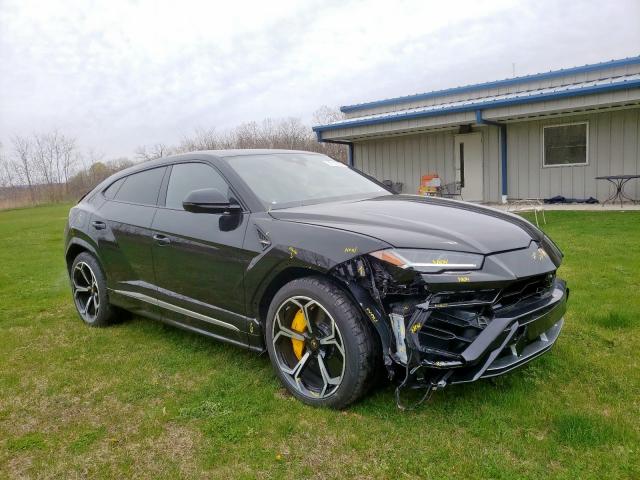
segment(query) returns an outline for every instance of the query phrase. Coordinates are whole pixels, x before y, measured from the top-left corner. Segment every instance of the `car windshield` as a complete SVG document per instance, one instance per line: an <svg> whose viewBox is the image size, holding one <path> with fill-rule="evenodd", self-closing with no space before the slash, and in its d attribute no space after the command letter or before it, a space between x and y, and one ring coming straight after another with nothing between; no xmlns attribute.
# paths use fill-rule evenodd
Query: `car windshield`
<svg viewBox="0 0 640 480"><path fill-rule="evenodd" d="M343 164L324 155L299 153L268 154L232 157L227 158L228 163L264 204L267 209L285 208L293 206L356 198L371 197L390 194L386 189Z"/></svg>

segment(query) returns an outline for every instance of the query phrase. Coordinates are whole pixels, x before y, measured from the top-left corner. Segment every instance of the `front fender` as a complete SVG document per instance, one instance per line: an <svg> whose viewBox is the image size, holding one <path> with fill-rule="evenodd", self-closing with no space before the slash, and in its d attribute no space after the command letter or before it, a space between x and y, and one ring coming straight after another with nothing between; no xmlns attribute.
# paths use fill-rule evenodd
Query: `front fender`
<svg viewBox="0 0 640 480"><path fill-rule="evenodd" d="M343 230L306 224L277 220L265 215L254 219L254 227L260 230L272 243L252 259L245 273L245 284L247 303L247 316L256 317L259 311L259 306L270 285L286 270L307 270L311 273L325 274L336 265L360 255L384 248L389 248L389 244L378 239Z"/></svg>

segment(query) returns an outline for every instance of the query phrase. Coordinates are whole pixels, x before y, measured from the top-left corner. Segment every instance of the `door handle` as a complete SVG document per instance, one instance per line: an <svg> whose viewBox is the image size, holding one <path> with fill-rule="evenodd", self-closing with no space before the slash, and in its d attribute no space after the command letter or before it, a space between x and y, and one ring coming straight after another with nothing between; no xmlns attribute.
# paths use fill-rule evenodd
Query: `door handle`
<svg viewBox="0 0 640 480"><path fill-rule="evenodd" d="M170 238L164 235L160 234L155 234L154 233L153 238L156 243L161 246L170 244Z"/></svg>
<svg viewBox="0 0 640 480"><path fill-rule="evenodd" d="M93 221L92 224L93 228L97 230L102 230L106 228L106 226L105 222L99 221Z"/></svg>

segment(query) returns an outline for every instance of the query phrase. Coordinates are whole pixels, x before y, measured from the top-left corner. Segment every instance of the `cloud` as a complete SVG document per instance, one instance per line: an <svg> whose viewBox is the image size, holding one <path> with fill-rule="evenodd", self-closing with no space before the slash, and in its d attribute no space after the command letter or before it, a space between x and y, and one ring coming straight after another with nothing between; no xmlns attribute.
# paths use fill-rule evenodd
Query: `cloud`
<svg viewBox="0 0 640 480"><path fill-rule="evenodd" d="M140 144L162 141L171 143L200 126L224 129L245 121L269 117L300 116L307 120L320 105L346 104L511 76L514 62L517 75L638 54L640 5L635 1L609 2L486 2L362 1L192 2L118 2L34 2L24 1L0 3L0 140L6 142L9 136L57 128L112 156L129 154Z"/></svg>

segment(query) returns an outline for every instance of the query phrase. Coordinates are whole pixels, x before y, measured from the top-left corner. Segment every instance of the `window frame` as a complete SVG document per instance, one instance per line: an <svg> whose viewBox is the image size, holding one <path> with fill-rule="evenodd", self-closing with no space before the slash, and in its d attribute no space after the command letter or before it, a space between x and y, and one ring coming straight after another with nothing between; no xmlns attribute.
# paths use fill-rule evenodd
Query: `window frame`
<svg viewBox="0 0 640 480"><path fill-rule="evenodd" d="M231 183L217 167L210 162L198 159L186 159L180 162L176 162L166 165L168 170L162 183L156 207L177 212L187 212L183 209L177 209L166 206L166 199L171 176L174 166L178 165L196 163L203 164L213 169L222 179L228 186L229 190L233 195L234 199L239 203L243 210L242 211L243 214L250 213L250 211L241 197Z"/></svg>
<svg viewBox="0 0 640 480"><path fill-rule="evenodd" d="M541 161L542 163L541 168L551 168L574 167L582 167L589 166L589 121L583 121L569 122L565 123L544 125L542 128L541 145ZM545 131L548 128L570 126L574 125L585 125L585 131L586 135L585 142L585 163L574 163L550 165L546 164Z"/></svg>
<svg viewBox="0 0 640 480"><path fill-rule="evenodd" d="M159 165L130 173L130 174L119 177L110 183L110 184L101 190L102 197L107 201L120 203L129 205L133 205L149 207L158 207L158 204L163 187L165 178L167 177L168 165ZM140 203L117 199L117 194L120 190L128 178L134 175L150 171L156 169L165 169L161 180L158 195L154 204ZM110 199L105 196L105 191L120 180L124 180L122 185L119 188L114 197Z"/></svg>

